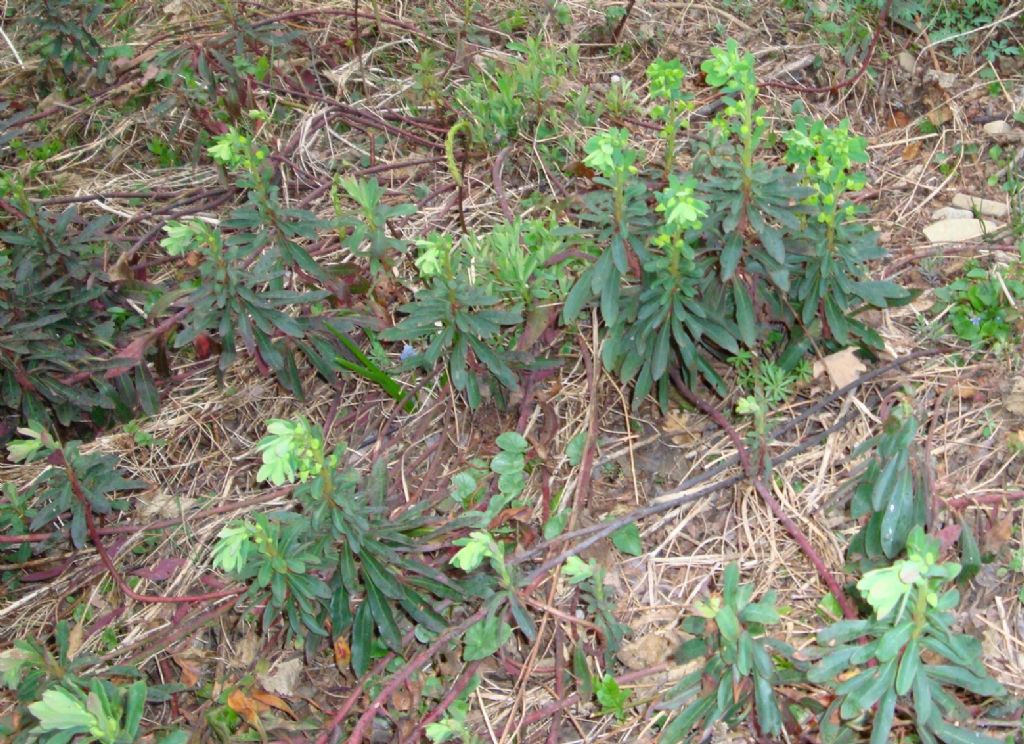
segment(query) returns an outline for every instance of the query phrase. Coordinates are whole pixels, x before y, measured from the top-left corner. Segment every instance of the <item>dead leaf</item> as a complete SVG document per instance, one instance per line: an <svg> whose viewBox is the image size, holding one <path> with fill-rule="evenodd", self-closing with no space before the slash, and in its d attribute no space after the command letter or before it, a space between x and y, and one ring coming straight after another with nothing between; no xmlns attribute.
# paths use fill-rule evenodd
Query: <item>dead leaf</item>
<svg viewBox="0 0 1024 744"><path fill-rule="evenodd" d="M909 161L917 159L920 153L921 147L921 141L915 141L907 144L902 153L902 159L905 161Z"/></svg>
<svg viewBox="0 0 1024 744"><path fill-rule="evenodd" d="M655 631L624 645L616 655L619 660L630 670L638 670L655 666L669 659L680 643L680 639L674 631Z"/></svg>
<svg viewBox="0 0 1024 744"><path fill-rule="evenodd" d="M235 653L232 657L228 659L228 663L231 667L238 668L247 668L256 660L259 647L259 640L255 632L249 630L246 634L235 646Z"/></svg>
<svg viewBox="0 0 1024 744"><path fill-rule="evenodd" d="M959 539L962 529L959 524L948 524L933 535L940 541L940 552L944 553L950 549L956 542Z"/></svg>
<svg viewBox="0 0 1024 744"><path fill-rule="evenodd" d="M1011 511L1000 517L994 517L983 536L983 546L984 552L991 553L997 553L1002 547L1010 542L1013 534L1014 523L1013 512ZM1024 436L1024 430L1017 432L1018 435Z"/></svg>
<svg viewBox="0 0 1024 744"><path fill-rule="evenodd" d="M855 381L867 368L856 355L856 347L848 347L842 350L829 355L814 363L813 370L813 376L816 380L823 374L827 374L833 385L833 389L839 389Z"/></svg>
<svg viewBox="0 0 1024 744"><path fill-rule="evenodd" d="M241 690L236 688L229 693L226 701L229 708L237 714L250 725L258 729L262 728L259 718L259 713L261 709L266 709L266 705L254 699Z"/></svg>
<svg viewBox="0 0 1024 744"><path fill-rule="evenodd" d="M196 659L180 654L172 654L172 658L181 670L180 683L190 688L196 687L199 683L202 671L202 667Z"/></svg>
<svg viewBox="0 0 1024 744"><path fill-rule="evenodd" d="M297 721L297 716L286 701L277 695L260 690L252 690L250 694L253 700L270 708L274 708L285 713Z"/></svg>
<svg viewBox="0 0 1024 744"><path fill-rule="evenodd" d="M1005 409L1010 413L1017 416L1024 416L1024 376L1015 378L1009 391L1005 394L1003 402Z"/></svg>
<svg viewBox="0 0 1024 744"><path fill-rule="evenodd" d="M910 118L904 111L896 110L891 112L888 123L888 127L891 129L901 129L907 127L910 123Z"/></svg>
<svg viewBox="0 0 1024 744"><path fill-rule="evenodd" d="M700 438L698 430L696 431L686 412L671 410L663 419L661 425L662 431L669 435L673 444L678 445L685 445L694 443Z"/></svg>
<svg viewBox="0 0 1024 744"><path fill-rule="evenodd" d="M335 662L339 672L344 674L348 671L351 659L351 650L345 636L340 636L334 640L333 646Z"/></svg>
<svg viewBox="0 0 1024 744"><path fill-rule="evenodd" d="M153 566L137 569L131 572L130 575L153 581L165 581L180 573L181 568L188 562L184 559L174 558L161 558Z"/></svg>
<svg viewBox="0 0 1024 744"><path fill-rule="evenodd" d="M934 127L940 127L953 119L953 112L947 104L943 103L937 105L927 112L926 117Z"/></svg>
<svg viewBox="0 0 1024 744"><path fill-rule="evenodd" d="M72 659L78 654L84 639L83 617L71 629L68 637L67 658Z"/></svg>
<svg viewBox="0 0 1024 744"><path fill-rule="evenodd" d="M393 693L390 699L390 705L396 710L400 712L407 712L412 709L414 702L414 695L406 686L402 686Z"/></svg>
<svg viewBox="0 0 1024 744"><path fill-rule="evenodd" d="M126 252L121 254L116 261L108 270L108 276L115 282L125 282L133 279L133 271L129 264L130 258L129 254Z"/></svg>
<svg viewBox="0 0 1024 744"><path fill-rule="evenodd" d="M289 698L297 696L296 690L303 667L303 662L301 658L296 658L276 663L266 674L257 674L257 680L264 689Z"/></svg>
<svg viewBox="0 0 1024 744"><path fill-rule="evenodd" d="M978 396L979 391L976 386L969 383L958 383L953 386L954 394L961 400L971 400Z"/></svg>
<svg viewBox="0 0 1024 744"><path fill-rule="evenodd" d="M136 497L141 515L147 519L168 518L179 517L193 508L196 503L195 499L164 492L149 492Z"/></svg>

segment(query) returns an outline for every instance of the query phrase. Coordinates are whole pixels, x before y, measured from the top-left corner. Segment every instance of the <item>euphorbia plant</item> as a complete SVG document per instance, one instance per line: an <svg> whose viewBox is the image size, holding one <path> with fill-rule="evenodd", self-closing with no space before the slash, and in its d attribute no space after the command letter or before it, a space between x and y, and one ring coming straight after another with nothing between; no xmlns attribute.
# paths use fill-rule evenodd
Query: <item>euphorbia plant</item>
<svg viewBox="0 0 1024 744"><path fill-rule="evenodd" d="M669 179L675 165L676 141L679 130L689 128L687 115L693 108L693 97L683 91L684 70L678 60L658 60L652 62L647 69L648 86L651 96L658 102L651 110L651 116L663 123L660 135L664 141L665 152L664 159L664 178Z"/></svg>
<svg viewBox="0 0 1024 744"><path fill-rule="evenodd" d="M842 721L855 721L874 710L871 726L871 744L891 742L897 707L908 711L909 724L924 744L997 744L1000 740L969 730L961 725L971 714L948 689L955 687L986 699L1005 696L1004 687L986 675L980 656L981 646L975 638L952 630L960 594L951 584L962 569L959 564L940 561L940 542L917 525L908 536L906 558L866 573L856 585L872 609L871 618L839 621L818 634L822 658L808 673L808 681L831 686L837 697L822 717L822 732L826 740L836 740L840 730L835 718L836 713Z"/></svg>

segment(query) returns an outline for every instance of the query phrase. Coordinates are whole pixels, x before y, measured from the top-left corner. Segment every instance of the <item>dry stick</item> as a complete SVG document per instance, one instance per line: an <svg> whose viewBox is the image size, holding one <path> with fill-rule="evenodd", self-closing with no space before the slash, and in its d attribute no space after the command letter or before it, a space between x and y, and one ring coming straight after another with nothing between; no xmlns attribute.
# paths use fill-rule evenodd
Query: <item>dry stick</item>
<svg viewBox="0 0 1024 744"><path fill-rule="evenodd" d="M385 669L387 664L395 657L394 652L389 652L386 656L380 659L368 673L362 676L357 685L350 693L343 706L338 709L315 744L326 744L334 730L345 718L359 699L363 689L369 679L379 676Z"/></svg>
<svg viewBox="0 0 1024 744"><path fill-rule="evenodd" d="M700 474L679 484L673 492L661 496L658 502L637 509L612 522L601 523L571 531L515 556L510 561L510 565L517 565L534 558L544 552L553 544L572 540L596 533L600 536L565 551L541 567L545 570L559 564L566 558L579 552L620 526L666 511L729 486L741 479L737 476L690 494L673 495L696 487L711 480L717 474L734 465L737 461L736 456L731 456ZM821 398L792 419L770 431L768 439L777 439L797 426L803 421L828 407L834 401L887 372L917 359L936 355L945 351L957 351L951 348L920 350L896 359L869 372L850 383ZM839 428L846 420L842 419L830 427L802 442L774 460L778 463L784 462L802 452ZM530 576L538 575L539 569Z"/></svg>
<svg viewBox="0 0 1024 744"><path fill-rule="evenodd" d="M917 251L901 257L888 264L882 271L882 278L889 278L905 266L913 263L920 259L925 258L986 250L996 252L1001 251L1016 252L1016 247L1012 242L998 243L987 243L983 241L974 241L965 243L941 245Z"/></svg>
<svg viewBox="0 0 1024 744"><path fill-rule="evenodd" d="M612 34L612 41L617 44L635 4L635 0L629 0L625 9L623 15Z"/></svg>
<svg viewBox="0 0 1024 744"><path fill-rule="evenodd" d="M591 473L598 427L597 388L597 372L594 358L584 342L580 346L580 353L583 358L587 376L587 385L589 405L587 433L580 465L580 474L573 500L572 511L570 515L570 526L574 525L583 507L582 501L589 499L589 494L591 482ZM596 333L596 322L594 325Z"/></svg>
<svg viewBox="0 0 1024 744"><path fill-rule="evenodd" d="M755 489L775 516L798 545L814 566L819 576L829 589L843 610L845 616L849 619L856 619L859 615L856 608L847 596L820 555L790 516L785 511L782 506L766 486L751 459L750 454L737 431L721 412L696 395L684 382L677 370L671 369L670 374L673 383L683 397L711 418L728 436L736 449L742 468L753 483Z"/></svg>
<svg viewBox="0 0 1024 744"><path fill-rule="evenodd" d="M145 603L168 603L173 604L195 602L207 602L241 594L243 589L177 597L168 597L156 595L143 595L134 591L117 570L101 540L96 527L91 505L82 488L73 467L66 461L63 450L56 450L51 457L55 465L64 468L70 487L83 509L89 535L104 565L115 583L125 595L134 600Z"/></svg>
<svg viewBox="0 0 1024 744"><path fill-rule="evenodd" d="M954 510L960 510L971 506L1001 504L1005 502L1024 500L1024 491L1002 492L1001 493L995 492L977 495L959 497L944 499L944 506L949 509Z"/></svg>
<svg viewBox="0 0 1024 744"><path fill-rule="evenodd" d="M524 718L521 725L524 729L528 726L538 722L576 703L580 696L580 692L574 692L562 700L557 701L535 711ZM666 671L669 667L669 662L662 662L655 665L639 670L627 672L616 676L616 680L619 684L624 685L639 679Z"/></svg>
<svg viewBox="0 0 1024 744"><path fill-rule="evenodd" d="M564 671L565 661L563 657L564 649L565 632L561 624L556 624L554 630L554 642L555 646L554 657L554 683L556 700L560 702L566 698ZM549 728L546 744L558 744L563 711L561 707L552 713Z"/></svg>
<svg viewBox="0 0 1024 744"><path fill-rule="evenodd" d="M442 632L431 645L413 657L397 672L392 677L361 715L348 739L346 744L360 744L376 715L383 705L398 689L403 684L429 660L445 646L450 638L464 631L487 615L488 610L486 606L457 624ZM327 744L330 735L344 717L336 715L317 739L315 744Z"/></svg>
<svg viewBox="0 0 1024 744"><path fill-rule="evenodd" d="M420 741L424 729L443 715L455 700L469 684L478 669L482 663L482 659L472 662L465 667L442 700L421 720L409 735L408 741Z"/></svg>
<svg viewBox="0 0 1024 744"><path fill-rule="evenodd" d="M888 18L893 0L887 0L881 11L878 23L862 62L857 72L851 76L837 83L827 86L804 86L784 83L780 81L767 81L763 86L779 89L809 94L834 93L845 87L853 86L866 72L872 60L883 29Z"/></svg>
<svg viewBox="0 0 1024 744"><path fill-rule="evenodd" d="M294 486L288 485L237 503L223 504L219 506L176 517L168 518L144 525L120 525L98 528L97 534L103 536L119 534L133 534L137 532L156 530L179 525L187 519L193 519L236 511L242 509L265 502L286 494L293 490ZM0 544L12 544L42 542L63 534L60 530L51 532L31 533L24 535L0 535Z"/></svg>
<svg viewBox="0 0 1024 744"><path fill-rule="evenodd" d="M505 160L511 149L511 144L501 150L495 158L492 167L492 182L502 213L509 222L514 222L515 217L509 205L502 180L504 164Z"/></svg>
<svg viewBox="0 0 1024 744"><path fill-rule="evenodd" d="M162 652L177 639L185 637L194 631L204 626L235 607L235 602L224 602L213 607L200 607L193 613L172 624L170 628L156 637L143 638L138 642L120 647L99 658L98 662L105 663L120 658L123 664L137 664L142 660ZM125 652L133 648L137 649L124 659Z"/></svg>

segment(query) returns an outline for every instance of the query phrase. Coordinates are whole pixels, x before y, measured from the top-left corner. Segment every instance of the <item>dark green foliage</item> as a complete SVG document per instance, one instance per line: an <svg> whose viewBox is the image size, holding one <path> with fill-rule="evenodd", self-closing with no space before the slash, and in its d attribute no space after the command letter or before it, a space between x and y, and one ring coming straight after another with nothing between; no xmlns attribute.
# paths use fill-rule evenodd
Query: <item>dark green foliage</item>
<svg viewBox="0 0 1024 744"><path fill-rule="evenodd" d="M102 14L106 11L107 3L100 0L33 0L24 9L26 20L36 28L38 35L34 50L48 64L56 64L64 83L75 84L85 71L92 71L100 80L104 77L111 61L104 52L104 45L95 37Z"/></svg>
<svg viewBox="0 0 1024 744"><path fill-rule="evenodd" d="M521 134L530 136L548 126L553 133L552 125L557 121L559 107L551 105L557 93L558 81L578 65L578 50L574 45L563 51L553 49L536 38L529 38L521 42L511 42L508 49L515 55L509 64L498 64L488 59L485 72L474 69L470 79L459 86L454 93L456 107L469 123L472 140L496 152Z"/></svg>
<svg viewBox="0 0 1024 744"><path fill-rule="evenodd" d="M418 626L423 633L435 633L446 628L446 621L434 608L442 599L461 600L471 592L470 582L456 582L432 567L407 555L416 538L429 534L422 508L411 508L396 516L385 504L387 480L384 460L366 477L339 465L346 449L343 445L327 455L320 430L302 421L270 421L269 434L259 445L265 463L258 476L274 484L297 483L292 493L300 510L256 515L250 520L229 524L222 532L214 553L214 563L250 585L247 597L269 596L262 620L268 629L279 615L287 620L289 633L309 644L315 638L328 636L328 626L336 637L351 634L352 665L357 674L365 674L378 642L396 652L402 649L402 635L407 627Z"/></svg>
<svg viewBox="0 0 1024 744"><path fill-rule="evenodd" d="M110 744L128 744L138 740L143 704L166 702L171 694L186 689L182 684L147 685L141 671L130 667L109 667L100 675L90 671L100 661L96 656L72 651L71 628L66 620L56 623L52 647L33 639L15 641L14 646L0 653L0 685L14 692L17 709L21 719L17 728L7 719L0 721L0 732L10 744L27 744L31 742L67 742L75 734L93 730L96 740ZM98 735L94 731L102 731L108 738ZM128 685L126 679L135 681Z"/></svg>
<svg viewBox="0 0 1024 744"><path fill-rule="evenodd" d="M828 741L840 734L836 714L842 722L858 719L874 710L870 741L875 744L891 741L896 706L914 711L912 725L922 742L972 742L976 744L994 744L1000 740L963 728L960 723L973 716L949 690L953 687L982 698L1003 697L1007 693L1001 685L987 676L981 658L981 644L973 637L954 631L954 610L961 599L958 591L948 586L961 570L959 564L939 562L939 540L925 536L919 525L906 538L906 559L868 572L857 585L875 612L870 619L839 621L817 634L821 647L812 653L818 660L806 675L809 682L831 686L837 697L822 717L822 733Z"/></svg>
<svg viewBox="0 0 1024 744"><path fill-rule="evenodd" d="M0 255L0 400L4 408L17 414L22 421L50 422L51 416L64 426L86 421L103 424L115 416L125 418L139 403L131 387L115 388L100 371L84 380L71 380L82 368L97 368L110 354L121 333L141 326L142 319L126 307L121 296L100 269L108 218L102 217L82 219L73 205L57 214L34 206L18 183L10 179L4 184L22 217L0 216L0 238L7 247ZM148 378L137 378L143 392L153 385Z"/></svg>
<svg viewBox="0 0 1024 744"><path fill-rule="evenodd" d="M782 714L774 686L795 679L792 667L794 651L787 646L766 637L767 627L780 621L774 592L770 592L757 602L752 602L754 586L739 583L739 571L735 564L730 564L724 572L721 592L698 604L697 613L684 619L682 629L693 636L677 650L676 659L684 664L701 658L703 668L686 675L667 695L667 701L680 711L662 731L662 742L700 741L707 730L720 721L733 728L753 715L758 730L764 735L778 737L782 728Z"/></svg>
<svg viewBox="0 0 1024 744"><path fill-rule="evenodd" d="M855 316L866 307L888 307L911 296L893 283L867 279L867 263L884 256L871 229L854 220L856 209L845 201L848 193L863 187L865 179L851 170L866 159L864 139L851 136L845 123L833 129L802 118L785 135L789 168L770 164L765 155L770 133L765 111L758 107L752 55L742 55L732 40L702 65L708 83L723 92L725 108L694 141L693 166L690 175L671 171L652 211L626 130L612 129L590 139L584 163L598 172L595 182L607 188L583 196L586 209L580 216L580 240L602 249L592 266L583 272L567 297L562 318L572 322L592 298L596 298L607 333L602 360L625 381L634 381L634 406L655 389L663 406L668 402L668 370L678 368L689 382L700 376L722 393L725 385L710 362L738 352L740 345L756 349L768 333L781 337L784 345L778 361L784 373L798 366L811 343L881 347L881 338ZM661 100L679 101L672 128L661 131L664 138L677 130L686 108L679 75L653 63L648 72Z"/></svg>
<svg viewBox="0 0 1024 744"><path fill-rule="evenodd" d="M126 478L117 470L117 457L95 453L84 454L80 450L81 442L73 441L62 445L54 439L37 423L32 428L18 430L27 437L7 444L12 462L37 460L55 453L61 455L63 467L52 467L45 470L27 491L0 512L9 515L13 509L22 519L32 516L27 529L36 531L70 514L70 534L73 544L79 548L85 547L88 537L85 507L73 488L68 472L73 471L81 492L93 513L103 515L128 508L127 501L111 497L120 492L147 488L147 483ZM21 508L12 508L21 503Z"/></svg>
<svg viewBox="0 0 1024 744"><path fill-rule="evenodd" d="M246 202L237 208L215 229L200 221L170 224L161 245L174 257L194 251L202 257L196 278L185 285L192 292L186 296L191 309L173 343L178 349L192 343L202 334L214 333L221 343L219 370L224 373L234 361L238 342L249 355L273 370L281 384L299 398L303 395L295 354L300 352L321 375L330 380L342 370L353 371L384 386L394 398L401 394L383 371L361 359L350 360L354 344L346 335L355 325L343 313L329 313L321 303L333 293L317 286L334 287L337 279L312 258L300 241L315 239L321 231L333 227L306 210L286 207L281 203L270 165L266 160L267 150L233 128L208 149L214 159L232 171L246 192ZM343 182L361 210L361 217L339 210L337 229L343 230L345 245L355 253L367 253L372 267L388 266L403 245L385 235L386 219L409 212L410 207L388 207L379 202L382 192L375 181Z"/></svg>
<svg viewBox="0 0 1024 744"><path fill-rule="evenodd" d="M384 190L375 179L365 180L343 178L338 180L332 189L331 195L337 217L336 221L342 245L357 255L365 255L369 257L371 273L376 276L382 268L390 268L395 258L406 250L407 242L388 236L388 220L414 214L417 208L411 204L389 205L382 201ZM342 208L338 185L359 208L358 214L348 213Z"/></svg>
<svg viewBox="0 0 1024 744"><path fill-rule="evenodd" d="M849 545L849 554L867 559L867 563L890 560L904 551L908 534L915 525L924 525L926 504L922 470L924 466L916 468L912 466L912 459L919 459L923 456L915 445L917 421L906 409L895 411L886 419L883 433L863 446L875 446L875 453L857 484L850 504L851 514L856 520L868 516L867 521Z"/></svg>
<svg viewBox="0 0 1024 744"><path fill-rule="evenodd" d="M382 332L381 339L423 345L407 363L420 366L426 371L432 371L444 359L447 363L451 381L455 389L466 394L469 404L475 408L482 401L480 380L491 378L508 390L515 390L519 382L510 365L511 343L503 334L511 327L517 327L522 319L521 307L514 299L507 300L480 283L473 283L468 274L468 257L462 244L454 246L449 238L436 236L421 243L422 254L417 264L427 286L418 292L413 301L398 308L405 316L397 325Z"/></svg>

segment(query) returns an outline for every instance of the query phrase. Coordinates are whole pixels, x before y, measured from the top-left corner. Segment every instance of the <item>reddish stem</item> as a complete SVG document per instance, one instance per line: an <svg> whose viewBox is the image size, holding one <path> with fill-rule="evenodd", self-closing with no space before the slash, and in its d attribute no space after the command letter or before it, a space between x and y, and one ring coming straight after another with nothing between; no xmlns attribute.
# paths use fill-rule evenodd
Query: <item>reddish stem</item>
<svg viewBox="0 0 1024 744"><path fill-rule="evenodd" d="M72 491L82 506L89 535L101 560L115 583L125 595L134 600L145 603L168 603L173 604L195 602L207 602L241 594L243 589L175 597L169 597L157 595L145 595L135 592L117 570L112 560L103 544L97 529L91 506L72 466L66 461L63 450L57 450L53 456L54 464L64 468Z"/></svg>
<svg viewBox="0 0 1024 744"><path fill-rule="evenodd" d="M848 619L856 619L860 615L822 558L808 539L767 488L753 464L749 452L738 433L724 415L709 404L698 397L683 381L677 370L672 370L670 374L674 384L682 396L711 418L727 435L736 449L742 469L750 479L759 495L814 566L819 576L829 589L839 604Z"/></svg>

